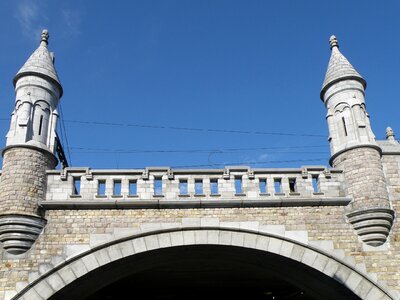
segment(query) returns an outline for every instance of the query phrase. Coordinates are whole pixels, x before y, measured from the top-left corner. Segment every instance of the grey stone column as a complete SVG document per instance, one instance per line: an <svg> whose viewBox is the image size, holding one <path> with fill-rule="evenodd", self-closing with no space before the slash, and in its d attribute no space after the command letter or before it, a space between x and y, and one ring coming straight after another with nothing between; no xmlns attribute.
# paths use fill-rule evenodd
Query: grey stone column
<svg viewBox="0 0 400 300"><path fill-rule="evenodd" d="M46 223L43 212L38 205L39 201L44 200L46 195L46 189L47 183L46 170L56 167L57 161L53 154L45 150L33 147L25 146L15 146L6 148L3 153L3 167L0 185L0 241L7 252L14 254L20 254L28 250L42 230Z"/></svg>
<svg viewBox="0 0 400 300"><path fill-rule="evenodd" d="M381 160L380 152L374 147L359 147L345 151L332 159L334 167L342 169L345 181L345 192L354 199L349 205L349 212L347 215L349 221L354 227L363 242L371 246L379 246L386 242L392 226L394 217L394 213L390 206L389 198Z"/></svg>

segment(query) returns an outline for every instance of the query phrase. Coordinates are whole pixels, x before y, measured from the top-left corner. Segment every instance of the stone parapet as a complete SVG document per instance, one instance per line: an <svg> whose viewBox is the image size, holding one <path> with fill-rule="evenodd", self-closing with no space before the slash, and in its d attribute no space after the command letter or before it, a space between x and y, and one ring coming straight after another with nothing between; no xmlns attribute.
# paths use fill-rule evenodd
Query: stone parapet
<svg viewBox="0 0 400 300"><path fill-rule="evenodd" d="M87 168L67 168L61 171L47 171L48 177L46 200L41 202L46 208L57 206L72 207L68 204L98 207L122 208L125 204L130 208L137 206L141 208L145 205L166 207L181 204L187 207L192 204L196 207L216 207L236 206L268 203L273 206L294 206L297 201L299 206L308 205L335 205L337 199L345 199L342 184L342 171L333 169L328 169L322 166L294 169L252 169L248 167L228 167L224 169L172 169L167 167L130 170L91 170Z"/></svg>

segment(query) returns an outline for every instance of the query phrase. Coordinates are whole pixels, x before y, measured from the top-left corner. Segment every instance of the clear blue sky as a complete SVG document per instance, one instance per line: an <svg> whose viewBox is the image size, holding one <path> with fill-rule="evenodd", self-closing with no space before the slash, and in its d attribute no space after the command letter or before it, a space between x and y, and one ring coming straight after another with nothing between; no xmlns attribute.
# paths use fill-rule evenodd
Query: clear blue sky
<svg viewBox="0 0 400 300"><path fill-rule="evenodd" d="M313 164L326 165L329 158L328 134L325 118L326 112L319 95L330 54L328 39L333 33L338 37L341 51L368 82L366 103L374 132L379 139L383 139L386 126L390 126L400 135L398 94L400 61L400 1L226 1L218 0L204 1L105 1L93 0L82 1L18 0L0 2L0 119L9 118L15 102L12 78L29 56L37 47L42 28L48 28L50 33L50 50L56 53L56 66L64 91L62 106L72 165L96 168L133 168L149 166L182 166L232 164L242 163L256 167L296 167ZM4 147L9 121L0 121L0 144ZM181 128L244 131L248 133L233 133L203 130L185 130ZM92 122L127 124L140 126L117 126L97 125ZM296 135L277 135L254 133L284 133ZM75 121L87 121L93 124L82 124Z"/></svg>

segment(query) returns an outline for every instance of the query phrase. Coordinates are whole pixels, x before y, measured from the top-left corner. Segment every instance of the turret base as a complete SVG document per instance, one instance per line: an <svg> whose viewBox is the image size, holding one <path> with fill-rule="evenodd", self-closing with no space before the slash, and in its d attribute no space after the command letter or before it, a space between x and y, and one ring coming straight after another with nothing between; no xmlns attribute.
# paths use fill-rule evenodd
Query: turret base
<svg viewBox="0 0 400 300"><path fill-rule="evenodd" d="M347 217L349 221L353 226L361 240L368 245L375 247L383 245L386 241L391 229L393 223L394 217L394 211L388 208L384 208L376 207L377 208L360 209L347 214Z"/></svg>
<svg viewBox="0 0 400 300"><path fill-rule="evenodd" d="M42 231L47 222L45 219L38 217L27 215L23 215L12 214L8 215L0 215L0 241L4 249L9 253L16 255L24 253L29 250L39 235Z"/></svg>

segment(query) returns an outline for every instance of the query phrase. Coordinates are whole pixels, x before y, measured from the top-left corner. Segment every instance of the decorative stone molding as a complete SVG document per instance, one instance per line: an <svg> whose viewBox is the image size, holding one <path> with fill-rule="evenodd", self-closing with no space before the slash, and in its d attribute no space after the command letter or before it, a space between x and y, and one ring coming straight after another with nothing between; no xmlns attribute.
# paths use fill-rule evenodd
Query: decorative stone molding
<svg viewBox="0 0 400 300"><path fill-rule="evenodd" d="M229 168L225 168L223 174L223 179L227 180L230 179L230 172Z"/></svg>
<svg viewBox="0 0 400 300"><path fill-rule="evenodd" d="M90 168L87 168L86 171L85 176L86 174L86 180L93 180L93 175Z"/></svg>
<svg viewBox="0 0 400 300"><path fill-rule="evenodd" d="M324 171L325 178L330 179L332 175L331 176L331 172L327 167Z"/></svg>
<svg viewBox="0 0 400 300"><path fill-rule="evenodd" d="M251 180L255 179L255 177L254 170L250 170L250 168L247 173L248 174L248 178Z"/></svg>
<svg viewBox="0 0 400 300"><path fill-rule="evenodd" d="M148 180L149 178L149 171L147 167L143 172L141 179L142 178L144 180Z"/></svg>
<svg viewBox="0 0 400 300"><path fill-rule="evenodd" d="M14 291L9 291L6 299L47 299L72 282L79 280L88 273L106 265L127 257L169 247L204 245L216 245L248 248L271 253L308 266L316 271L328 276L344 285L361 299L378 299L393 300L398 298L394 291L389 291L384 282L380 282L371 274L366 273L365 265L356 263L354 259L345 255L343 251L334 249L332 241L309 241L307 231L287 231L283 225L261 225L257 222L221 222L216 218L188 218L179 223L153 223L143 224L138 228L122 228L112 234L95 234L91 236L90 244L66 245L62 256L53 257L52 263L41 264L37 273L31 275L28 282L20 282Z"/></svg>
<svg viewBox="0 0 400 300"><path fill-rule="evenodd" d="M306 168L302 168L301 173L301 175L303 179L307 179L308 177L308 169Z"/></svg>
<svg viewBox="0 0 400 300"><path fill-rule="evenodd" d="M67 168L64 168L60 170L60 180L65 181L68 179L68 175Z"/></svg>
<svg viewBox="0 0 400 300"><path fill-rule="evenodd" d="M174 178L174 173L173 172L169 167L167 171L167 176L169 180L173 180Z"/></svg>
<svg viewBox="0 0 400 300"><path fill-rule="evenodd" d="M39 235L42 231L47 222L45 219L38 217L27 215L18 215L15 214L11 215L4 215L0 216L0 241L4 249L9 253L16 255L24 253L30 249L32 245L36 240Z"/></svg>
<svg viewBox="0 0 400 300"><path fill-rule="evenodd" d="M253 207L308 207L331 206L346 206L351 202L351 198L342 197L320 198L304 198L298 197L300 193L289 193L292 198L286 197L281 197L270 199L242 199L236 195L234 199L220 199L216 200L205 195L200 199L153 199L149 200L137 199L109 199L87 200L76 199L41 201L40 206L47 210L57 210L102 209L179 209L202 208L235 208L244 207L248 208ZM191 195L180 195L184 197L189 198Z"/></svg>
<svg viewBox="0 0 400 300"><path fill-rule="evenodd" d="M384 208L371 208L369 209L361 210L357 210L347 214L347 218L352 225L363 242L370 246L376 247L383 245L386 241L391 229L393 223L394 217L394 211L390 209Z"/></svg>

